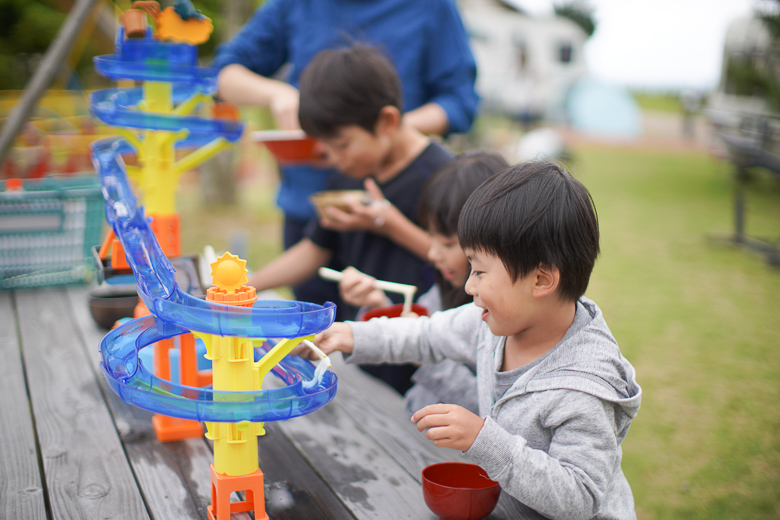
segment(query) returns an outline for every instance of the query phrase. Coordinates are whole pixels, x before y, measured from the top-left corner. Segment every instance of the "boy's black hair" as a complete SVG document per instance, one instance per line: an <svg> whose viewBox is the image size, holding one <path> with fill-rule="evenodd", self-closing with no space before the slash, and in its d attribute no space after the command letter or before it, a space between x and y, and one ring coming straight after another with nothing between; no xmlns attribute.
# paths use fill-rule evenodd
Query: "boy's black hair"
<svg viewBox="0 0 780 520"><path fill-rule="evenodd" d="M379 49L365 45L354 45L348 48L320 51L304 70L299 80L299 122L302 129L311 136L321 138L333 137L341 127L357 125L373 134L382 108L393 105L402 113L402 93L400 81L393 65Z"/></svg>
<svg viewBox="0 0 780 520"><path fill-rule="evenodd" d="M508 167L507 161L498 153L476 150L460 154L436 171L423 187L418 210L418 220L428 231L447 236L457 235L458 220L462 209L467 200L479 185L496 173ZM465 291L463 286L455 287L445 280L437 270L436 276L444 310L468 303L472 299Z"/></svg>
<svg viewBox="0 0 780 520"><path fill-rule="evenodd" d="M548 162L528 162L513 166L495 175L479 187L466 203L461 213L458 230L461 247L492 254L501 260L513 281L523 277L539 266L554 267L560 271L559 295L562 299L574 301L585 293L599 249L599 231L597 214L590 194L584 186L561 167Z"/></svg>

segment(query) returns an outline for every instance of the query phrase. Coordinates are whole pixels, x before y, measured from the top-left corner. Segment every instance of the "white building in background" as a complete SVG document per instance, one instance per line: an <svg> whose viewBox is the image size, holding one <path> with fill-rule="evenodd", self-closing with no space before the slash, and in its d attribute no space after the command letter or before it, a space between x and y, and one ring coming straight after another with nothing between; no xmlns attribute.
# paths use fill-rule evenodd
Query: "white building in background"
<svg viewBox="0 0 780 520"><path fill-rule="evenodd" d="M729 79L727 72L732 65L741 63L750 62L755 64L766 63L771 43L771 36L765 25L760 19L752 17L738 19L732 22L727 29L724 45L721 76L719 84L715 90L710 94L707 105L707 113L713 124L717 127L725 127L736 128L741 124L742 117L751 114L761 114L767 112L768 108L767 101L762 97L738 92L735 82Z"/></svg>
<svg viewBox="0 0 780 520"><path fill-rule="evenodd" d="M563 118L568 91L575 82L588 74L583 47L588 37L579 26L567 19L558 17L542 18L530 18L500 0L460 0L461 15L471 39L471 45L478 67L477 88L483 99L482 111L498 111L524 120L545 119L559 120Z"/></svg>

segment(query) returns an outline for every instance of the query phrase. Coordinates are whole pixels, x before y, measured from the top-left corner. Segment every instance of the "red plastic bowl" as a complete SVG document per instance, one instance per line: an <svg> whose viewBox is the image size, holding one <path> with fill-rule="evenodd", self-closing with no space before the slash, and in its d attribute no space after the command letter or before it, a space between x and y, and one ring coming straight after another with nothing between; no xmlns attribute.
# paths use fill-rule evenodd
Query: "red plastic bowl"
<svg viewBox="0 0 780 520"><path fill-rule="evenodd" d="M387 317L391 318L396 317L400 317L403 309L403 304L396 304L391 306L379 307L366 312L360 318L361 321L367 321L373 318L380 317ZM412 312L420 316L427 316L428 312L427 308L421 305L416 304L412 304Z"/></svg>
<svg viewBox="0 0 780 520"><path fill-rule="evenodd" d="M252 136L252 140L264 144L279 163L287 163L306 162L323 159L322 151L319 148L315 139L308 136L301 131L275 131L261 131L253 132Z"/></svg>
<svg viewBox="0 0 780 520"><path fill-rule="evenodd" d="M488 516L494 509L498 501L501 490L499 484L489 479L486 472L477 465L468 463L449 462L429 465L422 472L422 488L425 501L430 510L444 520L476 520Z"/></svg>

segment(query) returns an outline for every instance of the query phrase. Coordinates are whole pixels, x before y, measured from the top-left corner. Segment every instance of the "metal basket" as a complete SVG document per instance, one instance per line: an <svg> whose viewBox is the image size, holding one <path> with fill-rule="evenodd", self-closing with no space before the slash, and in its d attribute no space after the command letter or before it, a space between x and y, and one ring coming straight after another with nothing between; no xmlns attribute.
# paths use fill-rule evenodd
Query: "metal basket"
<svg viewBox="0 0 780 520"><path fill-rule="evenodd" d="M0 289L35 287L88 282L95 277L95 268L91 252L92 247L99 244L104 220L104 203L97 178L93 176L60 178L27 179L22 182L21 189L11 189L11 181L0 182Z"/></svg>

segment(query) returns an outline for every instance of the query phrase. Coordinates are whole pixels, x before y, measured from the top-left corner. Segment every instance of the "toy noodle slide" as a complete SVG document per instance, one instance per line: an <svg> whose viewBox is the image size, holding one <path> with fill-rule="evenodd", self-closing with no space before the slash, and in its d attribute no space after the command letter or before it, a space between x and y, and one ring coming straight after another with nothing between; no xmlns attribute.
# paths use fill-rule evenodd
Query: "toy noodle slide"
<svg viewBox="0 0 780 520"><path fill-rule="evenodd" d="M315 380L315 367L309 361L288 356L272 369L273 373L289 386L283 388L242 392L217 391L175 384L156 377L139 362L138 350L161 340L191 331L209 334L258 338L298 338L313 335L328 328L335 319L335 304L327 303L323 306L297 301L259 301L249 308L224 305L199 299L184 292L175 282L173 266L162 252L143 213L138 207L120 162L120 155L128 144L123 140L114 138L96 142L93 151L107 203L106 210L107 218L123 245L138 284L138 294L153 315L130 321L108 333L100 345L103 372L111 388L126 402L160 414L199 421L230 422L246 421L257 422L282 420L310 413L325 405L335 397L337 378L331 371L319 371Z"/></svg>
<svg viewBox="0 0 780 520"><path fill-rule="evenodd" d="M282 420L311 413L335 398L337 383L336 375L325 369L323 360L317 370L309 361L285 355L292 346L328 328L335 319L335 305L329 302L322 305L293 301L257 301L249 307L230 306L197 298L180 289L175 281L173 266L163 252L131 188L122 154L138 154L138 140L125 129L123 138L112 137L95 142L92 147L93 160L99 175L106 204L106 217L123 246L138 285L138 294L152 315L130 321L108 333L100 344L102 370L111 388L126 402L163 415L206 422L260 422ZM150 90L149 82L170 84L173 101L207 95L214 91L216 70L196 67L196 55L182 57L162 55L172 48L191 54L190 46L157 44L147 39L117 45L117 56L100 57L94 61L101 73L111 78L127 78L148 82L144 88L101 91L93 94L91 110L94 116L113 126L173 132L182 137L185 145L192 146L216 139L236 141L243 131L241 123L207 119L176 113L147 112L149 99L144 104L144 90ZM271 370L287 387L250 391L222 391L176 384L156 377L139 360L138 350L161 340L191 331L200 336L209 335L245 338L281 338L274 348L269 347L259 363L260 378Z"/></svg>

